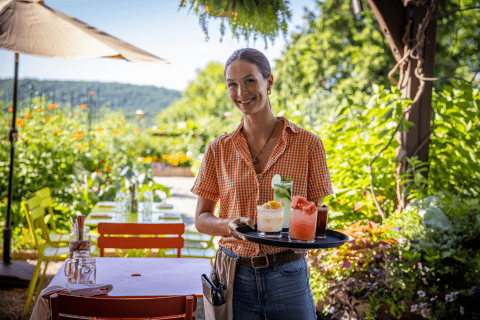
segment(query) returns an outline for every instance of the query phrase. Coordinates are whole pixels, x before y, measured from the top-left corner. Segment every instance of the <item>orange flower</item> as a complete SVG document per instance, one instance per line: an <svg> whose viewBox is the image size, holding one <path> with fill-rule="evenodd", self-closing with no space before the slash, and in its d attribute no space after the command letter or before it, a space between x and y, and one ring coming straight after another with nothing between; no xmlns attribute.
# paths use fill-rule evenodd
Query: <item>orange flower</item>
<svg viewBox="0 0 480 320"><path fill-rule="evenodd" d="M39 108L38 111L39 113L43 111L43 109Z"/></svg>
<svg viewBox="0 0 480 320"><path fill-rule="evenodd" d="M45 119L45 121L49 121L51 117L50 116L46 116Z"/></svg>
<svg viewBox="0 0 480 320"><path fill-rule="evenodd" d="M7 203L8 199L9 198L5 197L2 199L2 203Z"/></svg>
<svg viewBox="0 0 480 320"><path fill-rule="evenodd" d="M72 134L72 137L79 139L82 139L83 137L83 131L77 130Z"/></svg>
<svg viewBox="0 0 480 320"><path fill-rule="evenodd" d="M101 161L101 165L102 164L106 162L103 158Z"/></svg>
<svg viewBox="0 0 480 320"><path fill-rule="evenodd" d="M24 143L27 144L28 143L28 139L24 139Z"/></svg>
<svg viewBox="0 0 480 320"><path fill-rule="evenodd" d="M94 168L94 172L97 172L98 174L99 170L97 167L95 170Z"/></svg>
<svg viewBox="0 0 480 320"><path fill-rule="evenodd" d="M12 106L11 108L10 106L8 109L9 112L12 112L13 110Z"/></svg>
<svg viewBox="0 0 480 320"><path fill-rule="evenodd" d="M100 132L103 132L104 130L105 129L101 126L98 127L94 129L98 131Z"/></svg>
<svg viewBox="0 0 480 320"><path fill-rule="evenodd" d="M81 104L80 107L82 109L86 109L87 108L87 104Z"/></svg>
<svg viewBox="0 0 480 320"><path fill-rule="evenodd" d="M110 123L108 121L106 125L110 125Z"/></svg>
<svg viewBox="0 0 480 320"><path fill-rule="evenodd" d="M106 166L105 165L104 170L108 172L112 170L111 169L109 166Z"/></svg>
<svg viewBox="0 0 480 320"><path fill-rule="evenodd" d="M158 156L156 155L153 156L153 161L156 161L158 158Z"/></svg>
<svg viewBox="0 0 480 320"><path fill-rule="evenodd" d="M31 113L29 114L24 115L24 119L27 119L32 117L32 114Z"/></svg>
<svg viewBox="0 0 480 320"><path fill-rule="evenodd" d="M74 113L73 112L72 117L77 117L77 115L78 114Z"/></svg>
<svg viewBox="0 0 480 320"><path fill-rule="evenodd" d="M108 180L111 185L113 183L113 179L110 179Z"/></svg>
<svg viewBox="0 0 480 320"><path fill-rule="evenodd" d="M137 130L135 131L141 131L141 128L139 127L134 128Z"/></svg>
<svg viewBox="0 0 480 320"><path fill-rule="evenodd" d="M94 91L89 91L88 94L92 96L95 95Z"/></svg>
<svg viewBox="0 0 480 320"><path fill-rule="evenodd" d="M16 119L16 124L20 127L22 127L26 125L26 124L23 119Z"/></svg>
<svg viewBox="0 0 480 320"><path fill-rule="evenodd" d="M6 124L4 125L8 126L10 123L10 121L6 121Z"/></svg>
<svg viewBox="0 0 480 320"><path fill-rule="evenodd" d="M53 110L57 108L57 105L56 104L52 104L48 106L48 110Z"/></svg>
<svg viewBox="0 0 480 320"><path fill-rule="evenodd" d="M125 119L119 119L120 122L123 123L125 122Z"/></svg>
<svg viewBox="0 0 480 320"><path fill-rule="evenodd" d="M85 149L85 146L82 145L77 148L77 149L82 150L80 149Z"/></svg>
<svg viewBox="0 0 480 320"><path fill-rule="evenodd" d="M110 155L113 155L115 153L111 152L110 151Z"/></svg>
<svg viewBox="0 0 480 320"><path fill-rule="evenodd" d="M64 131L60 130L54 130L54 133L59 134L60 134Z"/></svg>
<svg viewBox="0 0 480 320"><path fill-rule="evenodd" d="M122 128L122 131L126 131L127 130L124 126L124 128Z"/></svg>
<svg viewBox="0 0 480 320"><path fill-rule="evenodd" d="M114 134L119 134L119 131L115 130L112 130L111 133Z"/></svg>

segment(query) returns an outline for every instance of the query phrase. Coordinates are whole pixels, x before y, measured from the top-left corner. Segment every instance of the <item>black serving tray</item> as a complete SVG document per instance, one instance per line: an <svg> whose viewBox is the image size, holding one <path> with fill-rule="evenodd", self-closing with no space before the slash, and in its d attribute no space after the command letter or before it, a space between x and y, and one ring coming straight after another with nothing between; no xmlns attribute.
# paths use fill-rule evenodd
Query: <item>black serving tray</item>
<svg viewBox="0 0 480 320"><path fill-rule="evenodd" d="M343 233L327 229L326 232L326 238L320 239L316 239L315 242L306 242L293 240L289 240L288 235L289 228L283 228L281 238L265 238L257 235L256 225L254 230L247 225L236 227L237 233L246 240L249 241L261 244L282 247L308 249L319 249L339 247L349 240L349 237Z"/></svg>

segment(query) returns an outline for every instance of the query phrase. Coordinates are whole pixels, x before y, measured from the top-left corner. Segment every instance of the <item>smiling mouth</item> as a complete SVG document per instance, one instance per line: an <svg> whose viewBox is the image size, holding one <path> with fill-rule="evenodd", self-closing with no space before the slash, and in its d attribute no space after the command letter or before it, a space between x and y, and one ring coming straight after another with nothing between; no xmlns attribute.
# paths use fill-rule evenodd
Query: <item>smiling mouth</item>
<svg viewBox="0 0 480 320"><path fill-rule="evenodd" d="M255 98L253 98L247 101L242 101L244 102L240 101L238 102L242 105L245 105L253 101Z"/></svg>

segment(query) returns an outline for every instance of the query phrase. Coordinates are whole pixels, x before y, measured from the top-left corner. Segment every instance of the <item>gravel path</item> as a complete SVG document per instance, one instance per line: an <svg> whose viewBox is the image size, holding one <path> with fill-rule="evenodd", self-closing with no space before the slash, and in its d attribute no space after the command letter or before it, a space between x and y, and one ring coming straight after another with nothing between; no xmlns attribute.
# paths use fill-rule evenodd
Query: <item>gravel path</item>
<svg viewBox="0 0 480 320"><path fill-rule="evenodd" d="M187 177L154 177L155 182L164 185L170 189L171 197L166 201L176 204L186 225L186 230L191 231L196 231L195 224L194 226L197 197L189 191L192 188L195 178ZM10 289L0 289L0 320L16 320L21 318L26 299L26 288L12 288ZM47 287L50 282L63 264L63 261L49 262L44 288ZM197 304L197 309L194 314L197 320L204 320L203 298L199 298ZM218 237L215 237L214 242L215 247L218 249ZM37 260L27 260L28 263L35 265ZM33 310L33 302L31 305L30 312ZM28 318L31 316L29 312Z"/></svg>

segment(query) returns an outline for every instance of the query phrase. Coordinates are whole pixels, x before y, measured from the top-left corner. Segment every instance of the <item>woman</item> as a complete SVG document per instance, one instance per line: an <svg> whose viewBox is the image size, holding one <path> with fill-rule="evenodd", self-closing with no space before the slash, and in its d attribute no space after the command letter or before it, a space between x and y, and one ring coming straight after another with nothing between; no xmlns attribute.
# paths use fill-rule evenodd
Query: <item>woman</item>
<svg viewBox="0 0 480 320"><path fill-rule="evenodd" d="M256 206L274 199L270 180L276 174L293 179L293 195L305 196L309 201L322 202L322 198L333 193L326 163L326 157L322 141L311 133L298 127L283 117L275 117L272 113L268 96L274 81L268 60L260 51L250 48L244 48L234 52L227 61L224 72L230 100L243 113L243 120L235 131L219 136L207 146L202 164L192 191L198 198L195 221L198 232L222 237L219 242L220 250L238 260L233 286L233 319L286 319L291 320L316 319L315 307L310 287L305 253L297 253L285 248L257 244L243 240L234 229L241 225L248 225L253 228L256 223ZM220 204L219 218L213 214L218 200Z"/></svg>

